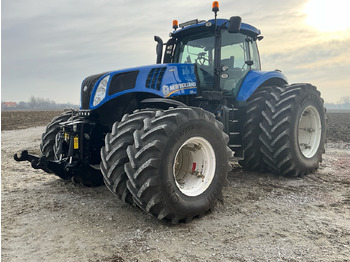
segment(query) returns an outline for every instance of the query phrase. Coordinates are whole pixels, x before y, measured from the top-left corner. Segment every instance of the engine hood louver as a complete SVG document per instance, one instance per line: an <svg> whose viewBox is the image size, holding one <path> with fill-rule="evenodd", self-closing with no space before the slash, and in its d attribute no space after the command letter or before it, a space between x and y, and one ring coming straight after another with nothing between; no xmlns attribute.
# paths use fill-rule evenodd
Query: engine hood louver
<svg viewBox="0 0 350 262"><path fill-rule="evenodd" d="M149 88L154 89L159 91L161 87L162 79L163 81L164 74L166 70L166 67L161 67L157 68L153 68L148 75L146 82L146 88Z"/></svg>

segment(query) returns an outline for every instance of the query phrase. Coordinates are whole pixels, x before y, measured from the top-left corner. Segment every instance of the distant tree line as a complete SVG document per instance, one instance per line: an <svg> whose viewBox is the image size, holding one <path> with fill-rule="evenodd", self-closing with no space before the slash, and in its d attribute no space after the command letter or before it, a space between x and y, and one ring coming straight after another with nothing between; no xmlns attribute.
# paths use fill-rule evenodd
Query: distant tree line
<svg viewBox="0 0 350 262"><path fill-rule="evenodd" d="M79 106L71 103L57 103L54 101L47 98L46 99L32 96L27 103L22 101L17 103L15 102L8 102L2 101L1 106L1 110L60 110L69 108L73 108L75 109L79 108Z"/></svg>
<svg viewBox="0 0 350 262"><path fill-rule="evenodd" d="M22 101L17 103L15 102L9 102L1 101L1 110L59 110L71 108L76 109L80 106L70 103L57 103L54 101L47 98L46 99L32 96L27 103ZM328 109L350 109L350 96L342 97L339 103L325 103L325 107Z"/></svg>
<svg viewBox="0 0 350 262"><path fill-rule="evenodd" d="M350 96L344 96L346 97L342 97L339 103L336 104L332 103L325 103L325 107L328 109L350 109Z"/></svg>

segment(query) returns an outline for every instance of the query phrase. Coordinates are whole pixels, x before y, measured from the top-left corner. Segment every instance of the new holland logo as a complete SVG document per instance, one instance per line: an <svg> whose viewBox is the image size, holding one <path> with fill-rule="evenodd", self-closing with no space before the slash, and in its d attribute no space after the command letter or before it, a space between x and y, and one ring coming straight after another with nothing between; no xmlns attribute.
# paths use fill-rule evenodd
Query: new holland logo
<svg viewBox="0 0 350 262"><path fill-rule="evenodd" d="M170 92L169 86L165 85L164 84L162 88L163 94L164 96L168 96Z"/></svg>
<svg viewBox="0 0 350 262"><path fill-rule="evenodd" d="M169 86L167 85L163 85L162 87L162 91L164 96L167 97L176 92L185 92L182 90L196 88L196 83L194 82L186 82L188 83L173 84Z"/></svg>

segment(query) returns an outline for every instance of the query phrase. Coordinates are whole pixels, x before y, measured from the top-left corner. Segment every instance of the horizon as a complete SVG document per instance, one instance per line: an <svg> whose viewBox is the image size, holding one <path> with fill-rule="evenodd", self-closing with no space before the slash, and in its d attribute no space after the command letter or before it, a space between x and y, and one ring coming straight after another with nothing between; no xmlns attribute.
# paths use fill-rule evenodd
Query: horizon
<svg viewBox="0 0 350 262"><path fill-rule="evenodd" d="M325 101L324 106L327 108L335 106L334 107L334 109L341 109L341 108L337 106L345 106L344 109L350 109L350 96L345 96L347 97L342 97L344 98L343 101L339 101L335 103L329 103ZM76 106L80 107L79 104L68 102L69 101L63 102L58 102L54 100L52 100L48 98L42 98L36 97L36 99L41 99L45 102L49 101L54 103L58 106L65 105L69 105ZM20 103L30 104L31 102L29 98L29 101L21 101L17 102L13 101L6 101L2 100L1 102L3 106L3 103L16 103L18 107Z"/></svg>
<svg viewBox="0 0 350 262"><path fill-rule="evenodd" d="M34 6L26 1L18 1L2 0L2 67L1 100L17 102L29 100L31 96L48 98L59 103L67 102L75 104L80 104L80 86L85 77L101 72L145 65L154 64L156 59L153 35L159 35L165 41L171 29L172 20L176 19L181 23L195 18L208 20L214 17L211 8L212 1L188 1L166 2L158 0L141 1L136 4L119 0L113 2L106 0L97 1L73 2L66 0L51 2L41 0ZM243 21L260 29L264 38L259 44L263 71L272 71L278 68L287 76L289 83L302 82L311 83L317 87L326 103L340 103L342 98L350 93L350 62L347 58L350 51L348 43L350 39L350 19L342 7L347 2L339 0L333 0L331 5L327 5L327 0L287 0L282 2L274 0L263 3L258 0L234 3L228 0L219 1L221 7L217 17L226 18L235 15L241 16ZM154 15L156 9L162 11ZM262 9L265 12L255 12Z"/></svg>

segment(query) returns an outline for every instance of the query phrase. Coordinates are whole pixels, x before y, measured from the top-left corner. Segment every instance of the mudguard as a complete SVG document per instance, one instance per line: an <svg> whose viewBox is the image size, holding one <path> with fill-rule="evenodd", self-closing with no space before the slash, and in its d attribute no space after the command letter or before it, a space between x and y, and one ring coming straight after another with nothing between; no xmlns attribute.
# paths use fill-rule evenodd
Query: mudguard
<svg viewBox="0 0 350 262"><path fill-rule="evenodd" d="M246 101L253 93L258 87L265 83L274 84L288 84L287 78L279 71L256 71L252 70L254 71L249 71L243 81L239 91L236 97L236 101Z"/></svg>

